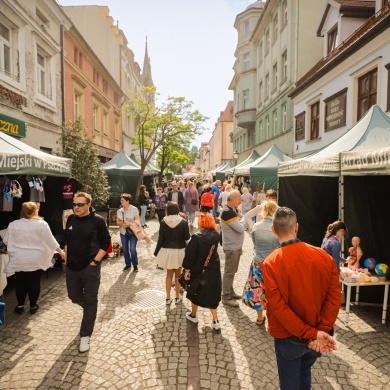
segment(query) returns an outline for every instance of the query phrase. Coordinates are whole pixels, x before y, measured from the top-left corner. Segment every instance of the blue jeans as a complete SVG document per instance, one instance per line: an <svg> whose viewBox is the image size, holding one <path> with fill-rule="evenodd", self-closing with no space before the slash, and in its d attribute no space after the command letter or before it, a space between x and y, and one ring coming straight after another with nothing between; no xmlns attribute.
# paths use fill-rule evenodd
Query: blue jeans
<svg viewBox="0 0 390 390"><path fill-rule="evenodd" d="M194 223L195 219L195 211L191 211L187 212L189 213L189 222Z"/></svg>
<svg viewBox="0 0 390 390"><path fill-rule="evenodd" d="M146 217L147 206L145 205L141 205L140 208L141 209L140 220L141 226L142 226L146 225L146 221L145 217Z"/></svg>
<svg viewBox="0 0 390 390"><path fill-rule="evenodd" d="M138 266L138 259L136 247L138 241L135 235L131 236L120 234L121 242L126 266L131 266L132 264L134 268Z"/></svg>
<svg viewBox="0 0 390 390"><path fill-rule="evenodd" d="M309 348L301 343L300 339L292 335L291 337L283 339L275 339L274 342L277 361L280 388L280 390L311 390L311 368L317 358L321 356L321 354Z"/></svg>
<svg viewBox="0 0 390 390"><path fill-rule="evenodd" d="M100 284L101 264L94 266L90 265L80 270L71 270L66 267L66 283L68 295L72 302L82 307L83 311L83 316L80 331L80 337L90 336L92 335L97 314L98 300L98 292Z"/></svg>

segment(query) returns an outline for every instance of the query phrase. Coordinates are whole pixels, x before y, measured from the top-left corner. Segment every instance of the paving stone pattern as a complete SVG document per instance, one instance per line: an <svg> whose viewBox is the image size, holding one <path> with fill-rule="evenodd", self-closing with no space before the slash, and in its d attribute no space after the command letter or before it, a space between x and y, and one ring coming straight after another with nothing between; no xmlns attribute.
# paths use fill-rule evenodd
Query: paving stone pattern
<svg viewBox="0 0 390 390"><path fill-rule="evenodd" d="M199 324L188 323L184 314L190 307L190 302L184 298L183 303L165 307L165 271L156 269L154 254L159 222L155 219L147 222L153 239L150 244L138 243L139 272L123 272L124 263L123 256L103 261L98 314L89 352L81 354L78 350L81 309L67 298L64 274L58 271L51 283L45 282L39 303L41 309L33 316L27 310L21 317L13 313L7 316L6 324L0 327L0 389L193 389L224 389L273 390L279 387L272 339L264 325L260 327L255 325L256 313L242 304L236 308L221 305L218 310L222 331L213 331L210 326L211 318L209 310L198 309ZM336 329L338 352L321 356L313 368L313 389L367 389L371 390L390 389L390 346L389 325L381 325L381 306L353 306L348 327L343 324L344 311L341 307ZM242 292L252 256L252 243L250 237L246 232L243 257L235 281L235 292ZM219 247L222 268L224 264L223 250ZM12 301L12 291L5 295L6 301ZM113 240L118 240L118 233L113 232ZM9 314L14 307L6 307Z"/></svg>

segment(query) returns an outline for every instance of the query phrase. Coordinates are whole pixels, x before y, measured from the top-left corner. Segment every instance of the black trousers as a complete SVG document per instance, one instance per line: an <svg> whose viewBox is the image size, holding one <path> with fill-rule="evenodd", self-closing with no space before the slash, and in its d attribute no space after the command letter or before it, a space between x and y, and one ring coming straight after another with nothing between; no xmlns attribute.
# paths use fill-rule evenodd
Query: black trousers
<svg viewBox="0 0 390 390"><path fill-rule="evenodd" d="M24 306L27 295L28 295L30 303L30 307L35 307L40 294L40 281L43 270L37 270L36 271L24 272L15 272L15 287L16 297L18 302L18 306Z"/></svg>

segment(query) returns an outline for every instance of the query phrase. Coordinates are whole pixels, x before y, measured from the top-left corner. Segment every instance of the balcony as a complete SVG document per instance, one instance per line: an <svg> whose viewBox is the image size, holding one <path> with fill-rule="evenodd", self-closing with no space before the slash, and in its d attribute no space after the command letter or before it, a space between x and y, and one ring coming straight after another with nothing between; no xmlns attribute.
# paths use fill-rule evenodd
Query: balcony
<svg viewBox="0 0 390 390"><path fill-rule="evenodd" d="M256 109L254 108L249 108L251 109L247 109L239 111L235 114L236 119L236 123L238 127L249 129L253 128L255 126L256 118L255 120L256 114Z"/></svg>

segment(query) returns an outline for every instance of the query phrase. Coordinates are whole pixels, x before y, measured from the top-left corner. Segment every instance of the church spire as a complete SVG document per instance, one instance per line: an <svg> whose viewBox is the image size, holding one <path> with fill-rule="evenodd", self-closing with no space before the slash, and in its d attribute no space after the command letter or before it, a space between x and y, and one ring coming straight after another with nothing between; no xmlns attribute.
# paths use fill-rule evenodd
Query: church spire
<svg viewBox="0 0 390 390"><path fill-rule="evenodd" d="M142 74L142 85L150 87L150 86L154 86L152 78L151 68L150 59L148 55L147 39L147 35L146 37L145 52L143 67Z"/></svg>

